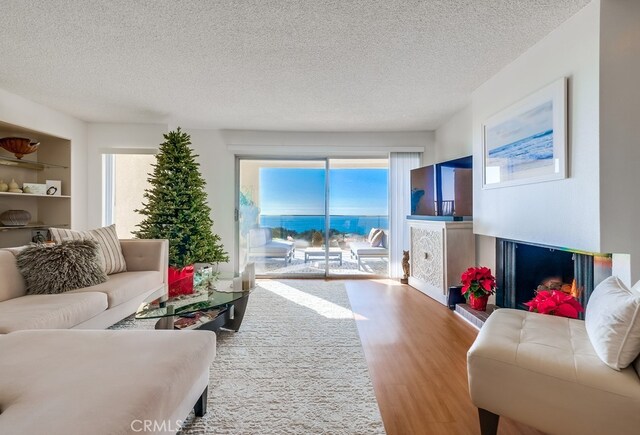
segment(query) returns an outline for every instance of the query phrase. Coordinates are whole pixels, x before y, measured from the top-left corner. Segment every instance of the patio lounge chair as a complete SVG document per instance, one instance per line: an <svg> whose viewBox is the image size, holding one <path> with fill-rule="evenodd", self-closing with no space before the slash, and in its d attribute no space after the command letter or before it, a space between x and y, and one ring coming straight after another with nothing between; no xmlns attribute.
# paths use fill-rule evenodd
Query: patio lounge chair
<svg viewBox="0 0 640 435"><path fill-rule="evenodd" d="M362 258L384 258L389 255L388 244L388 238L387 233L383 231L382 241L380 246L371 246L371 242L367 240L360 242L351 242L349 245L352 257L358 260L358 269L362 270Z"/></svg>
<svg viewBox="0 0 640 435"><path fill-rule="evenodd" d="M251 259L282 258L287 262L291 263L295 250L294 242L283 240L273 240L272 235L272 229L268 227L262 227L260 228L254 228L249 230L249 249L248 254Z"/></svg>

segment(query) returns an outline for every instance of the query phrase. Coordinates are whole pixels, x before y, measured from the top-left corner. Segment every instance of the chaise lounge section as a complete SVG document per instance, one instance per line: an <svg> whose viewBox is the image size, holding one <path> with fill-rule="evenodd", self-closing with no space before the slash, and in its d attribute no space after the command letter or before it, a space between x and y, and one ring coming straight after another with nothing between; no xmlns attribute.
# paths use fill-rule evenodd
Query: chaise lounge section
<svg viewBox="0 0 640 435"><path fill-rule="evenodd" d="M209 367L215 356L216 335L209 331L154 331L32 330L14 332L0 336L0 433L5 435L40 434L56 435L93 434L132 434L136 433L175 434L193 407L197 417L206 413L207 387L209 383ZM144 424L154 429L144 431Z"/></svg>

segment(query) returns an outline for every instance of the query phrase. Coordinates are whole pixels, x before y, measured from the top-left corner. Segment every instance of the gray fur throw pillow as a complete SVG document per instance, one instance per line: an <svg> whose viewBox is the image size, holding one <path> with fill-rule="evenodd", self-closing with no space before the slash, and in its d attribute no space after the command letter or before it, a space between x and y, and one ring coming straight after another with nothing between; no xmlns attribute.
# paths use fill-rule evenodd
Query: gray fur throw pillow
<svg viewBox="0 0 640 435"><path fill-rule="evenodd" d="M99 249L97 242L90 240L78 240L74 241L67 241L54 245L31 245L19 253L16 258L18 268L25 281L27 294L56 294L80 288L88 287L105 282L107 278L100 264Z"/></svg>

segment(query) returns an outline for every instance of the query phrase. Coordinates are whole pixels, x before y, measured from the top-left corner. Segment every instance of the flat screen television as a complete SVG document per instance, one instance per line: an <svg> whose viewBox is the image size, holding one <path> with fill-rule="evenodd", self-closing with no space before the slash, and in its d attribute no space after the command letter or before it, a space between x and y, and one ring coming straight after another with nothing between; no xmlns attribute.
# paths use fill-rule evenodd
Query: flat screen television
<svg viewBox="0 0 640 435"><path fill-rule="evenodd" d="M411 214L418 216L448 216L461 219L472 216L472 157L468 156L415 169L411 171Z"/></svg>

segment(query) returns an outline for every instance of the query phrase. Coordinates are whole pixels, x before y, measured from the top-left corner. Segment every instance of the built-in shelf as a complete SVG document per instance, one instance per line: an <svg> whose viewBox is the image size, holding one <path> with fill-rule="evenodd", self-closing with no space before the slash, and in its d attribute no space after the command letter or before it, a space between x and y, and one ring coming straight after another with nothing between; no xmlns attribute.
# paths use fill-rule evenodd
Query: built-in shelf
<svg viewBox="0 0 640 435"><path fill-rule="evenodd" d="M17 159L14 154L0 147L0 180L9 185L12 181L22 187L28 183L46 185L49 180L60 181L60 189L57 193L71 193L71 143L70 139L5 122L0 119L0 137L24 137L41 144L36 151L26 155L21 159ZM45 232L50 227L71 228L71 208L72 200L69 195L46 195L44 190L35 190L29 193L0 192L0 214L10 210L22 210L30 213L32 222L23 226L7 226L0 223L0 248L22 246L31 242L35 231Z"/></svg>
<svg viewBox="0 0 640 435"><path fill-rule="evenodd" d="M6 157L0 157L0 165L9 166L19 168L36 170L40 171L51 168L68 169L68 167L66 166L26 160L12 158Z"/></svg>
<svg viewBox="0 0 640 435"><path fill-rule="evenodd" d="M34 194L24 193L4 192L0 192L0 196L13 196L26 197L47 198L72 198L68 195L52 195Z"/></svg>
<svg viewBox="0 0 640 435"><path fill-rule="evenodd" d="M0 226L0 231L18 230L25 229L30 229L55 228L63 228L69 226L66 224L62 224L56 225L37 223L31 223L26 225L20 226Z"/></svg>

